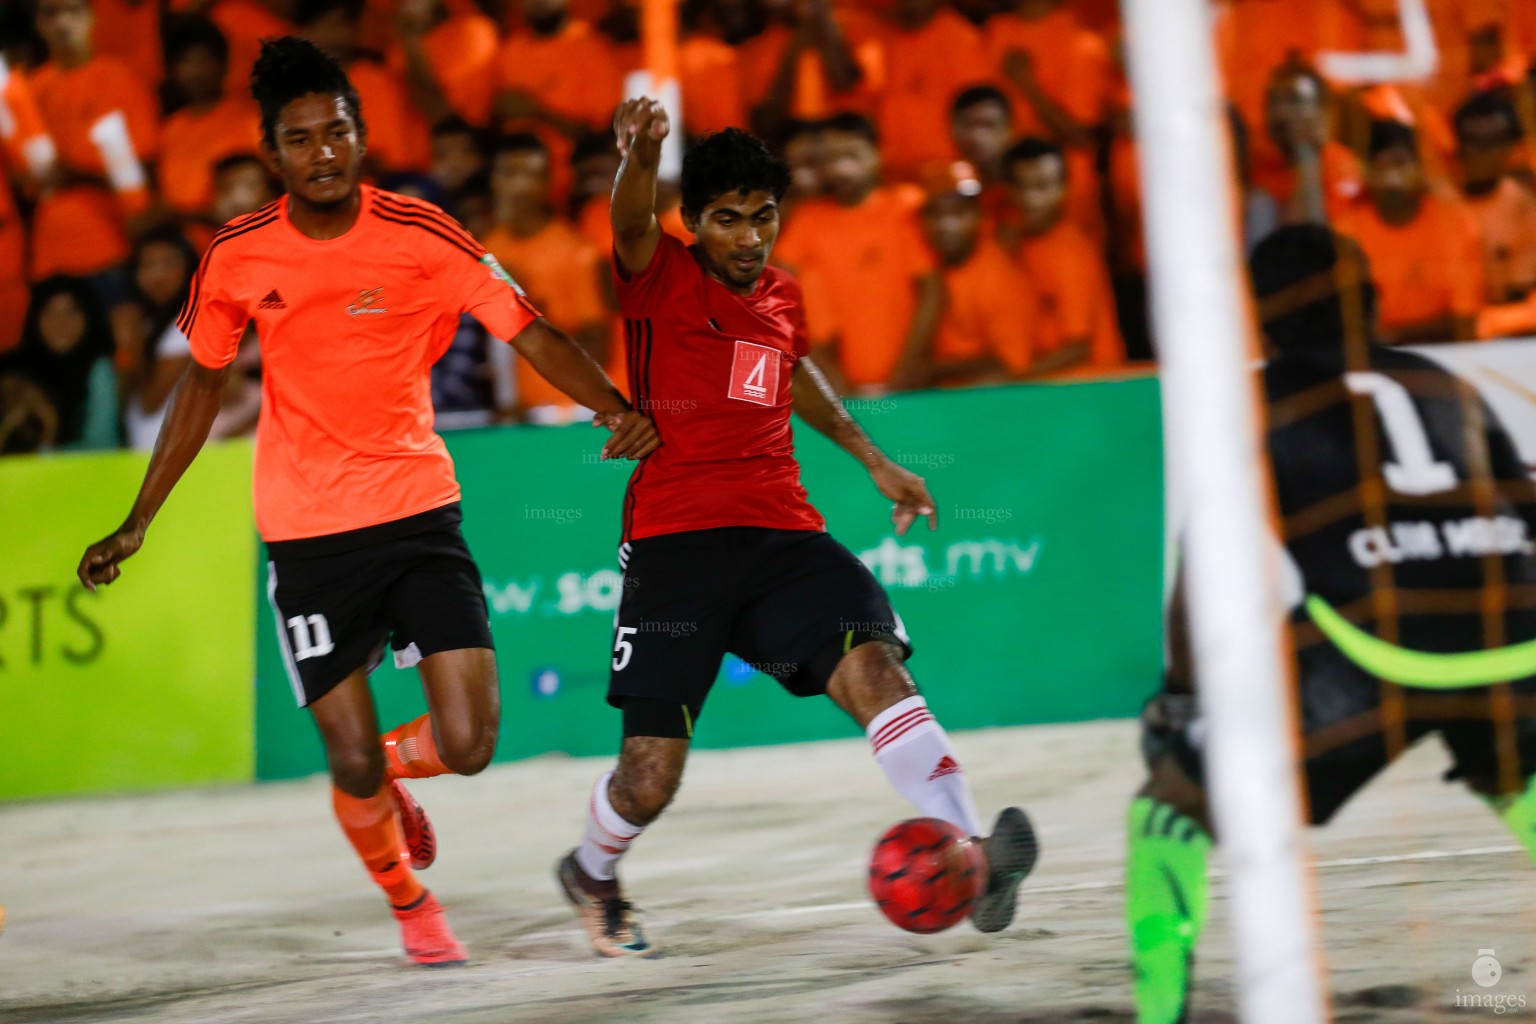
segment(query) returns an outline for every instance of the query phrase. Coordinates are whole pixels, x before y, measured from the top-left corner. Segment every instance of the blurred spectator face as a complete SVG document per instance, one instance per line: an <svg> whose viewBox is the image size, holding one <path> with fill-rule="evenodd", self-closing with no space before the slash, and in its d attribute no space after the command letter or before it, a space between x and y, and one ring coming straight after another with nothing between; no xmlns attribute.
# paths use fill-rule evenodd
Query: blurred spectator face
<svg viewBox="0 0 1536 1024"><path fill-rule="evenodd" d="M149 241L142 247L134 270L137 287L149 301L158 306L168 305L178 298L192 271L182 250L172 243L165 241Z"/></svg>
<svg viewBox="0 0 1536 1024"><path fill-rule="evenodd" d="M169 68L170 76L178 92L192 105L201 105L216 102L223 93L223 83L226 76L226 62L204 46L192 46L185 49Z"/></svg>
<svg viewBox="0 0 1536 1024"><path fill-rule="evenodd" d="M1013 199L1023 218L1025 231L1031 236L1046 233L1061 220L1064 210L1066 191L1066 170L1062 158L1054 153L1033 159L1018 161L1011 169L1009 183Z"/></svg>
<svg viewBox="0 0 1536 1024"><path fill-rule="evenodd" d="M525 150L498 153L493 164L491 179L492 193L500 218L544 208L548 203L551 166L548 154L537 150Z"/></svg>
<svg viewBox="0 0 1536 1024"><path fill-rule="evenodd" d="M266 171L257 159L251 158L227 164L215 172L214 183L213 219L215 223L224 224L237 217L256 211L277 197Z"/></svg>
<svg viewBox="0 0 1536 1024"><path fill-rule="evenodd" d="M1366 169L1366 184L1371 200L1383 217L1391 220L1404 219L1416 213L1426 186L1422 164L1416 151L1406 146L1393 146L1371 156Z"/></svg>
<svg viewBox="0 0 1536 1024"><path fill-rule="evenodd" d="M92 33L94 26L94 12L89 0L39 0L36 17L38 33L43 39L52 60L67 62L86 59L90 54Z"/></svg>
<svg viewBox="0 0 1536 1024"><path fill-rule="evenodd" d="M525 24L538 36L550 36L559 31L564 25L567 14L567 0L523 0L522 9Z"/></svg>
<svg viewBox="0 0 1536 1024"><path fill-rule="evenodd" d="M616 146L600 152L589 154L573 162L572 167L574 179L572 190L573 207L578 208L594 197L609 197L621 162Z"/></svg>
<svg viewBox="0 0 1536 1024"><path fill-rule="evenodd" d="M1515 130L1501 113L1464 118L1458 125L1459 143L1458 153L1466 187L1475 193L1485 192L1495 186L1507 172L1515 140Z"/></svg>
<svg viewBox="0 0 1536 1024"><path fill-rule="evenodd" d="M67 354L80 344L84 337L87 325L86 315L75 295L67 291L62 291L55 294L45 302L39 314L37 325L40 338L46 348L57 355Z"/></svg>
<svg viewBox="0 0 1536 1024"><path fill-rule="evenodd" d="M302 34L326 53L344 64L350 62L357 50L358 23L346 6L336 5L324 11L307 24L302 27Z"/></svg>
<svg viewBox="0 0 1536 1024"><path fill-rule="evenodd" d="M432 136L432 175L442 186L450 191L457 190L471 177L484 168L485 160L473 135L467 132L445 132Z"/></svg>
<svg viewBox="0 0 1536 1024"><path fill-rule="evenodd" d="M938 12L942 5L942 0L898 0L895 11L898 22L906 28L916 28L926 24Z"/></svg>
<svg viewBox="0 0 1536 1024"><path fill-rule="evenodd" d="M841 205L857 205L877 186L880 169L880 159L877 147L861 134L829 129L821 133L820 176L825 192Z"/></svg>
<svg viewBox="0 0 1536 1024"><path fill-rule="evenodd" d="M490 193L481 191L473 191L460 195L454 205L454 214L462 226L472 235L477 238L483 238L495 228L495 206Z"/></svg>
<svg viewBox="0 0 1536 1024"><path fill-rule="evenodd" d="M1266 130L1280 151L1289 156L1294 155L1298 145L1308 144L1321 149L1331 133L1322 92L1316 80L1310 75L1282 69L1272 79L1266 95Z"/></svg>
<svg viewBox="0 0 1536 1024"><path fill-rule="evenodd" d="M976 167L994 167L1010 144L1012 133L1011 118L1003 104L990 100L971 105L955 113L951 122L952 139L961 156Z"/></svg>
<svg viewBox="0 0 1536 1024"><path fill-rule="evenodd" d="M973 252L979 237L981 220L980 205L974 197L968 197L957 192L932 196L922 209L922 226L929 244L944 265L956 266L965 262Z"/></svg>
<svg viewBox="0 0 1536 1024"><path fill-rule="evenodd" d="M813 130L804 130L794 134L784 145L783 156L790 169L791 183L788 196L795 199L801 199L821 194L822 187L820 168L821 158L821 133Z"/></svg>
<svg viewBox="0 0 1536 1024"><path fill-rule="evenodd" d="M722 39L734 45L744 41L754 35L758 26L757 14L750 0L704 0L704 15L707 20L711 20Z"/></svg>

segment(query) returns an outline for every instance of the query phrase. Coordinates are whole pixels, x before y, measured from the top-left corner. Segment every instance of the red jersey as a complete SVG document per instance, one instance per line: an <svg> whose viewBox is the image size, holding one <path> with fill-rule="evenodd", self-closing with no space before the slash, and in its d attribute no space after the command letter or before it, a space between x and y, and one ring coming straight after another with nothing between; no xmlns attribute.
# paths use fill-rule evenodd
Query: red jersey
<svg viewBox="0 0 1536 1024"><path fill-rule="evenodd" d="M639 410L654 420L662 446L640 463L630 480L623 507L623 540L628 541L675 532L737 526L822 531L826 523L808 501L794 454L791 425L791 373L809 348L800 287L790 273L767 267L751 296L740 296L704 272L684 243L664 232L649 265L638 275L615 274L620 313L624 316L630 389Z"/></svg>
<svg viewBox="0 0 1536 1024"><path fill-rule="evenodd" d="M269 542L323 536L405 518L453 502L460 496L450 456L433 426L429 368L448 348L463 312L471 313L497 338L511 339L540 315L482 245L433 204L364 186L358 220L344 235L330 240L311 239L289 220L287 196L234 222L216 234L202 261L178 322L198 363L214 369L231 363L247 323L254 321L262 350L263 400L258 424L253 488L258 531Z"/></svg>

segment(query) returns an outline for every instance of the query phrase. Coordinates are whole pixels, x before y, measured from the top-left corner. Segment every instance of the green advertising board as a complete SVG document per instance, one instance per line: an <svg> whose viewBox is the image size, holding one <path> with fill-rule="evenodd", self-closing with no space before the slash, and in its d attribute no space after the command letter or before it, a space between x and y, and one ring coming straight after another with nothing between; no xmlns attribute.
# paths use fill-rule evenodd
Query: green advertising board
<svg viewBox="0 0 1536 1024"><path fill-rule="evenodd" d="M129 561L119 581L92 594L74 576L82 551L121 522L143 477L147 455L120 453L0 459L0 720L5 736L5 767L0 772L0 799L250 780L254 762L252 661L256 590L248 442L211 446L201 454L160 514L142 551Z"/></svg>
<svg viewBox="0 0 1536 1024"><path fill-rule="evenodd" d="M861 557L886 587L914 642L912 670L937 713L950 729L1130 716L1157 683L1161 654L1162 465L1157 382L1143 379L928 393L851 402L853 412L892 457L925 477L939 505L940 528L931 534L922 523L902 539L889 526L889 508L857 464L797 421L796 433L806 486L835 536ZM616 752L620 717L604 701L615 613L623 582L616 560L620 500L631 465L597 460L604 434L588 427L480 430L447 435L464 491L465 534L482 570L498 652L503 704L499 760L557 751L580 755ZM858 731L829 701L791 699L771 680L728 658L695 735L699 745L716 747L852 736ZM262 579L258 605L257 776L280 779L324 770L323 754L308 714L296 708L285 675ZM373 676L384 728L425 710L416 674L386 666Z"/></svg>

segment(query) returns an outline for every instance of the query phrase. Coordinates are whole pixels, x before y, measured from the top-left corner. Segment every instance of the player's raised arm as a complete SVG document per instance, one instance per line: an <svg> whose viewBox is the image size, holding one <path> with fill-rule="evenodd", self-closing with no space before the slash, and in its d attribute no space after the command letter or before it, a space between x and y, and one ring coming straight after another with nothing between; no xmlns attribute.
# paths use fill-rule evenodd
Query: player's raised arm
<svg viewBox="0 0 1536 1024"><path fill-rule="evenodd" d="M917 517L927 517L932 531L937 528L936 505L922 478L894 462L874 443L847 411L839 397L811 359L802 357L796 365L791 381L793 409L806 423L831 440L865 466L880 493L895 503L892 512L892 520L898 535L904 535Z"/></svg>
<svg viewBox="0 0 1536 1024"><path fill-rule="evenodd" d="M220 406L220 401L230 370L229 365L214 370L193 361L172 392L169 410L158 436L145 478L128 516L114 532L87 549L76 570L81 582L93 592L99 584L109 584L121 574L120 563L135 553L142 545L147 528L185 471L191 464L205 442Z"/></svg>
<svg viewBox="0 0 1536 1024"><path fill-rule="evenodd" d="M667 115L660 102L647 98L626 100L615 112L614 130L623 160L613 186L610 211L615 250L623 271L628 274L642 273L650 263L663 233L655 216L656 186L662 141L671 129Z"/></svg>

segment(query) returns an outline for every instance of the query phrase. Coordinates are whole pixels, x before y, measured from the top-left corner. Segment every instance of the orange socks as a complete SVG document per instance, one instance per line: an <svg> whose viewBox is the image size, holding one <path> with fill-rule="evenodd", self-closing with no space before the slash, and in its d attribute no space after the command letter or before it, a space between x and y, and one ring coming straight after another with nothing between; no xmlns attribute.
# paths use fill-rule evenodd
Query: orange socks
<svg viewBox="0 0 1536 1024"><path fill-rule="evenodd" d="M384 890L393 906L406 907L417 901L426 893L410 869L408 856L403 854L404 841L393 796L387 784L367 799L356 798L333 786L333 807L339 824L376 883Z"/></svg>
<svg viewBox="0 0 1536 1024"><path fill-rule="evenodd" d="M440 759L433 734L429 716L425 714L383 735L382 739L388 778L395 779L427 778L452 773Z"/></svg>

